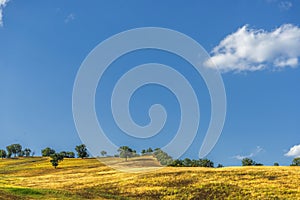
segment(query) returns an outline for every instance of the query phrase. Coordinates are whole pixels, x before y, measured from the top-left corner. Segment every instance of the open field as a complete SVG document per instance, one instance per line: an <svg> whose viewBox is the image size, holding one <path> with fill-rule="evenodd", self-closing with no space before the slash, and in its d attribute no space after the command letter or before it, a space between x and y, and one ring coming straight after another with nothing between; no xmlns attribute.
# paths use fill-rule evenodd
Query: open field
<svg viewBox="0 0 300 200"><path fill-rule="evenodd" d="M137 158L133 161L123 162L124 167L129 166L134 162L139 164L140 169L152 168L157 170L148 172L134 173L126 173L117 171L102 164L96 159L66 159L60 163L58 169L54 169L49 163L49 159L40 157L32 158L8 159L0 160L0 199L114 199L300 199L300 167L230 167L214 169L208 168L173 168L169 167L157 169L158 165L157 161L150 156ZM111 159L111 162L118 161L117 158L101 158L104 159Z"/></svg>

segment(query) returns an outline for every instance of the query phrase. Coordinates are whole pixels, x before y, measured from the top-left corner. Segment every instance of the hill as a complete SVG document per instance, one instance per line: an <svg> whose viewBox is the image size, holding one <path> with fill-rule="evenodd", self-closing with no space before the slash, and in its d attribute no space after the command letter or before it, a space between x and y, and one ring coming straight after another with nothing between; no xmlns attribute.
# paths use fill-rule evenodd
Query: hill
<svg viewBox="0 0 300 200"><path fill-rule="evenodd" d="M300 167L228 167L215 169L209 168L178 168L166 167L160 169L157 161L150 156L132 159L119 165L125 168L131 168L133 162L141 164L138 167L140 171L147 168L156 169L148 172L134 173L126 173L118 171L106 166L94 158L88 159L66 159L60 163L58 169L54 169L50 164L48 158L37 157L33 158L7 159L0 160L0 199L94 199L300 199ZM101 158L106 161L120 163L118 158Z"/></svg>

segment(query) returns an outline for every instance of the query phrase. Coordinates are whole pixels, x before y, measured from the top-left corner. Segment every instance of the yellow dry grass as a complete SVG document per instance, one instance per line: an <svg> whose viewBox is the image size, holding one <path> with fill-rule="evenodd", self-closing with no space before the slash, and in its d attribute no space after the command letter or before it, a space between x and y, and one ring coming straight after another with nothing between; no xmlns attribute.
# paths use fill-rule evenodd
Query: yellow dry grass
<svg viewBox="0 0 300 200"><path fill-rule="evenodd" d="M158 169L158 164L156 160L150 156L131 159L127 162L113 158L103 158L108 162L115 163L120 167L132 169L134 162L138 169L157 169L153 171L137 173L128 173L117 171L104 165L96 159L66 159L60 164L58 169L54 169L50 164L48 158L32 158L6 159L0 160L0 199L113 199L300 199L300 167L228 167L215 169L207 168L179 168L167 167Z"/></svg>

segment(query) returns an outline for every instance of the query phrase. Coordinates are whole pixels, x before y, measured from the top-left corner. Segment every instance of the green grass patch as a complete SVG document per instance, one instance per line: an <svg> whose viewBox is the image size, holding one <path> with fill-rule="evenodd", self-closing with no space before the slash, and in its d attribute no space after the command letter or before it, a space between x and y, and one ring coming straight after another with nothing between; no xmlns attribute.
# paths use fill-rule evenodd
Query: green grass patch
<svg viewBox="0 0 300 200"><path fill-rule="evenodd" d="M40 199L45 198L45 199L49 198L64 199L80 199L77 195L69 193L69 192L57 190L39 189L26 188L16 187L10 187L6 188L0 188L0 200L1 198L1 194L5 194L13 199Z"/></svg>
<svg viewBox="0 0 300 200"><path fill-rule="evenodd" d="M7 191L16 195L23 196L38 196L43 195L43 193L36 189L26 188L8 188Z"/></svg>

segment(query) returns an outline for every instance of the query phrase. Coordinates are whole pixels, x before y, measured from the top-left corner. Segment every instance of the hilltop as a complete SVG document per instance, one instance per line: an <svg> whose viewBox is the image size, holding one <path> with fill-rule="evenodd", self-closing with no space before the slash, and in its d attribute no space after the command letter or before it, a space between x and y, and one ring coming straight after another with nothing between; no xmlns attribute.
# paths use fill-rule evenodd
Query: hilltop
<svg viewBox="0 0 300 200"><path fill-rule="evenodd" d="M49 162L49 158L42 157L9 159L0 160L0 199L114 199L221 199L300 199L300 167L264 167L266 166L245 167L205 168L195 167L191 168L183 167L178 168L170 167L165 167L161 168L158 162L151 156L144 156L130 159L126 162L120 162L119 158L113 158L65 159L55 170ZM117 164L125 169L132 170L132 165L136 166L134 171L141 171L138 173L127 173L118 171L99 162L100 160ZM146 169L152 169L150 171L140 172Z"/></svg>

